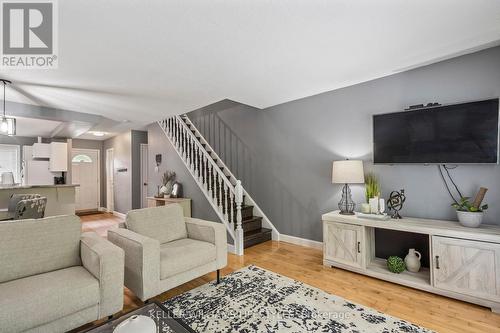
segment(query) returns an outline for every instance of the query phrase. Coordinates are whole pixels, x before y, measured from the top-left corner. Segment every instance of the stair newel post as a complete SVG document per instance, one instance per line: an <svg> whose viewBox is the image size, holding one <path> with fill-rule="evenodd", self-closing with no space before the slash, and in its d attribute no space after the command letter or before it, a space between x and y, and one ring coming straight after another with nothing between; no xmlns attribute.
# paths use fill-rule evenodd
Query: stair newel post
<svg viewBox="0 0 500 333"><path fill-rule="evenodd" d="M236 239L235 243L236 247L236 251L238 255L243 255L244 243L244 236L242 226L242 215L241 211L243 200L243 188L239 179L236 182L235 190L236 212Z"/></svg>

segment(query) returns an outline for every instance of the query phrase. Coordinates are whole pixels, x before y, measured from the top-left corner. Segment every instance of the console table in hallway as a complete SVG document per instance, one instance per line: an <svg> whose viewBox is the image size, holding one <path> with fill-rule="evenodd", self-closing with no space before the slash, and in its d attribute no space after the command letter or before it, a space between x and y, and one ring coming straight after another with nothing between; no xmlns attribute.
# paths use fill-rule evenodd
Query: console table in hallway
<svg viewBox="0 0 500 333"><path fill-rule="evenodd" d="M148 207L153 207L162 206L174 203L177 203L181 205L183 209L184 215L186 217L191 217L191 199L189 198L165 198L147 197L148 203Z"/></svg>

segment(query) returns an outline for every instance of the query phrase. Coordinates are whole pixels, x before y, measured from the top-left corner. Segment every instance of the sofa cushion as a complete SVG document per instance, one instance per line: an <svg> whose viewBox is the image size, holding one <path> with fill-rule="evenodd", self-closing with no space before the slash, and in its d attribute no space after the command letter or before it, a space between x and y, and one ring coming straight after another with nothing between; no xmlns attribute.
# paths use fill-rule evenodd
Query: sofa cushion
<svg viewBox="0 0 500 333"><path fill-rule="evenodd" d="M168 204L168 205L156 207L133 210L128 212L126 218L126 225L128 229L139 234L158 240L160 244L188 237L187 236L187 231L182 208L179 204Z"/></svg>
<svg viewBox="0 0 500 333"><path fill-rule="evenodd" d="M185 238L160 245L160 278L165 279L180 273L184 272L202 265L216 260L216 247L211 243Z"/></svg>
<svg viewBox="0 0 500 333"><path fill-rule="evenodd" d="M2 283L0 283L0 324L3 332L20 332L41 325L45 324L87 308L94 306L99 303L99 283L82 265L69 268L63 269ZM97 311L94 319L98 318Z"/></svg>
<svg viewBox="0 0 500 333"><path fill-rule="evenodd" d="M0 283L29 276L74 266L81 265L80 254L81 223L77 216L63 216L49 217L41 219L31 219L0 222Z"/></svg>

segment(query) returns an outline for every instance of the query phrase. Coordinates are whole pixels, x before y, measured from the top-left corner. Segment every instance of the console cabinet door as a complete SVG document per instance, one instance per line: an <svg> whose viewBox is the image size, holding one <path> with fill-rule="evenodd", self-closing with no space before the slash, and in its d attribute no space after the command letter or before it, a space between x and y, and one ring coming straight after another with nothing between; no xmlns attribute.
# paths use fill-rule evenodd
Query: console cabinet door
<svg viewBox="0 0 500 333"><path fill-rule="evenodd" d="M363 227L361 226L339 223L329 222L325 222L324 225L325 230L324 231L325 238L324 247L324 258L333 261L343 264L359 268L362 267L362 258L363 246L362 242L363 236Z"/></svg>
<svg viewBox="0 0 500 333"><path fill-rule="evenodd" d="M441 289L490 300L498 300L500 296L500 244L466 240L445 237L433 236L432 241L433 263L433 279L434 287Z"/></svg>

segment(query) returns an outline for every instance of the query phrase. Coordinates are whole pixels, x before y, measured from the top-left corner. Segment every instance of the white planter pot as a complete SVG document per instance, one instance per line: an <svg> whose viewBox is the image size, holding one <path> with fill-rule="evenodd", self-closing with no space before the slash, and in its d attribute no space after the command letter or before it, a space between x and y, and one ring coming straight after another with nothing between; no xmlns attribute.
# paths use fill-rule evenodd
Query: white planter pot
<svg viewBox="0 0 500 333"><path fill-rule="evenodd" d="M457 216L459 221L462 226L468 227L475 228L479 226L482 222L484 214L483 212L473 212L461 211L457 211Z"/></svg>

